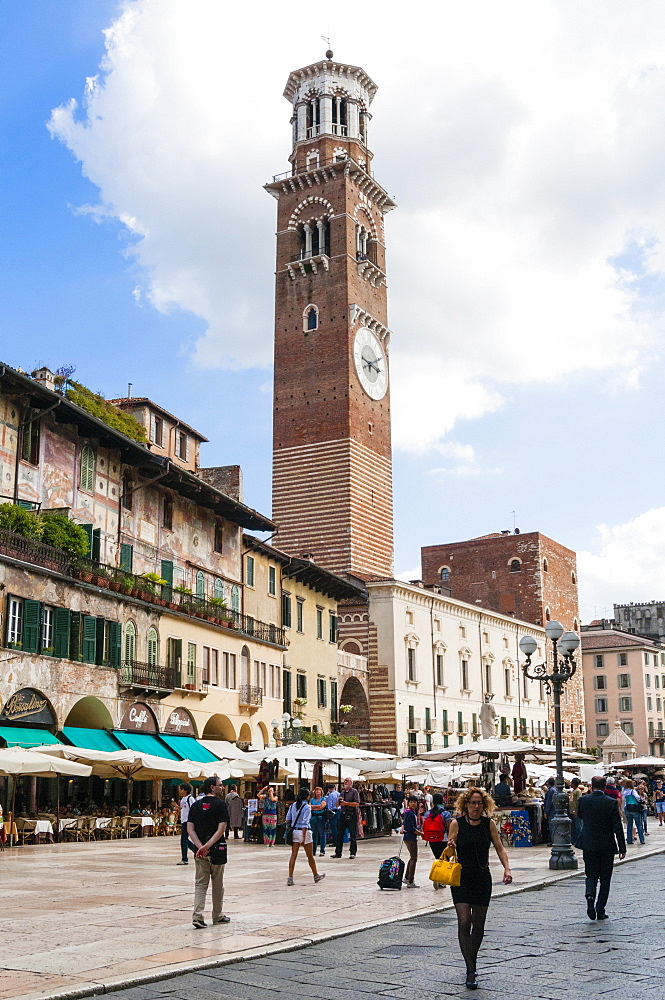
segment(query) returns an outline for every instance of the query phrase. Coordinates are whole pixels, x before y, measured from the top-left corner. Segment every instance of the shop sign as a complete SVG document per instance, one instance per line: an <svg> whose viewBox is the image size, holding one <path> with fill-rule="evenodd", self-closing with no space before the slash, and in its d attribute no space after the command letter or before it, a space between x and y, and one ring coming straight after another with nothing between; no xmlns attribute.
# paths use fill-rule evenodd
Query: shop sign
<svg viewBox="0 0 665 1000"><path fill-rule="evenodd" d="M164 732L174 734L185 735L195 737L196 735L194 723L189 711L183 708L176 708L170 712L166 723L164 727Z"/></svg>
<svg viewBox="0 0 665 1000"><path fill-rule="evenodd" d="M0 722L13 721L11 722L28 721L32 725L38 725L51 726L55 725L55 719L48 701L41 692L34 689L26 688L16 692L8 698L0 715Z"/></svg>
<svg viewBox="0 0 665 1000"><path fill-rule="evenodd" d="M150 707L144 703L137 702L130 706L124 714L119 728L128 731L134 731L156 733L158 728L155 716Z"/></svg>

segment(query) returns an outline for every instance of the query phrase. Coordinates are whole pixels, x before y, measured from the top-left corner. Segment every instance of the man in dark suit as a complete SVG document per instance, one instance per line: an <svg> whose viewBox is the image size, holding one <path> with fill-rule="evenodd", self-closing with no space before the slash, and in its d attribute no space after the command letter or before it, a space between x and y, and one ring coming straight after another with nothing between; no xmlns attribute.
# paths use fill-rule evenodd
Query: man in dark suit
<svg viewBox="0 0 665 1000"><path fill-rule="evenodd" d="M587 912L589 919L607 919L605 908L609 894L615 854L622 860L626 854L626 843L617 801L605 795L605 777L596 776L592 777L592 791L580 798L578 805L578 815L582 822L581 844L585 863ZM595 894L600 881L597 899Z"/></svg>

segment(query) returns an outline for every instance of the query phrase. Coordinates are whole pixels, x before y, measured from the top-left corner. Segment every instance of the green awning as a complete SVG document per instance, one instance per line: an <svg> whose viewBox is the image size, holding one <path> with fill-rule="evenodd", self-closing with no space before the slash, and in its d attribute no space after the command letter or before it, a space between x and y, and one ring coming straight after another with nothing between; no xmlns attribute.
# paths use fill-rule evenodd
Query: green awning
<svg viewBox="0 0 665 1000"><path fill-rule="evenodd" d="M94 729L74 727L65 727L61 730L63 735L73 746L85 749L107 751L117 751L125 748L109 731L102 729Z"/></svg>
<svg viewBox="0 0 665 1000"><path fill-rule="evenodd" d="M165 743L183 759L188 759L200 763L216 763L220 760L195 738L191 736L180 736L163 733L160 733L160 739Z"/></svg>
<svg viewBox="0 0 665 1000"><path fill-rule="evenodd" d="M125 748L142 753L164 758L169 760L178 761L182 759L156 734L120 731L121 730L114 730L113 735Z"/></svg>
<svg viewBox="0 0 665 1000"><path fill-rule="evenodd" d="M5 741L8 747L16 746L26 748L49 744L58 744L60 741L46 729L9 726L0 726L0 738Z"/></svg>

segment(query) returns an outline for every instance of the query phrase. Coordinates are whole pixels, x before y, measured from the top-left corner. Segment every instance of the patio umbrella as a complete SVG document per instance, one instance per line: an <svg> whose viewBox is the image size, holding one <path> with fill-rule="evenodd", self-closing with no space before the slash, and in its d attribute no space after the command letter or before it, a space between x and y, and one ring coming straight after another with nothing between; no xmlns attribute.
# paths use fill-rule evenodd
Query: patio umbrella
<svg viewBox="0 0 665 1000"><path fill-rule="evenodd" d="M17 747L0 750L0 774L13 777L10 835L10 846L13 846L13 837L16 789L16 778L21 775L48 778L56 778L60 775L77 776L89 776L93 769L88 765L72 761L46 757L34 749L25 749ZM58 801L59 799L59 783L58 785Z"/></svg>
<svg viewBox="0 0 665 1000"><path fill-rule="evenodd" d="M522 754L529 760L551 760L555 754L555 748L550 746L530 743L516 740L491 738L486 740L463 744L450 748L428 751L416 755L416 760L443 761L450 762L458 760L479 761L485 756L492 754L505 754L509 755Z"/></svg>

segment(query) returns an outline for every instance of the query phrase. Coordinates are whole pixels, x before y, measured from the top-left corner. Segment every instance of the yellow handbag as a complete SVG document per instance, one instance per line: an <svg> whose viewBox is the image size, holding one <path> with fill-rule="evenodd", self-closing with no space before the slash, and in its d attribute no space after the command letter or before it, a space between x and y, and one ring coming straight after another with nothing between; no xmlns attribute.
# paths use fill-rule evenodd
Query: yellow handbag
<svg viewBox="0 0 665 1000"><path fill-rule="evenodd" d="M430 869L429 879L435 883L457 887L460 885L462 870L462 866L458 861L455 847L451 846L450 848L446 848L442 857L434 861Z"/></svg>

